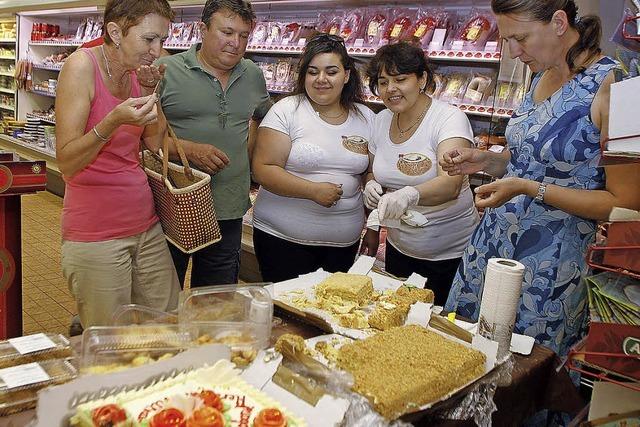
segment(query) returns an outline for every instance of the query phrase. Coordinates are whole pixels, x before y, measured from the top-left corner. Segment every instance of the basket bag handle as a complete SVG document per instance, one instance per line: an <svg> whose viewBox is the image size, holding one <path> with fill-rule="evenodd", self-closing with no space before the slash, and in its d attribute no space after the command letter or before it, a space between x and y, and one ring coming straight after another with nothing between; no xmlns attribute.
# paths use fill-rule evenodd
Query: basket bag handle
<svg viewBox="0 0 640 427"><path fill-rule="evenodd" d="M182 144L171 127L168 121L166 121L167 128L170 138L172 138L184 169L185 176L191 181L197 180L194 176L183 148ZM164 137L163 144L162 167L162 174L163 180L167 179L168 172L169 152L169 139Z"/></svg>

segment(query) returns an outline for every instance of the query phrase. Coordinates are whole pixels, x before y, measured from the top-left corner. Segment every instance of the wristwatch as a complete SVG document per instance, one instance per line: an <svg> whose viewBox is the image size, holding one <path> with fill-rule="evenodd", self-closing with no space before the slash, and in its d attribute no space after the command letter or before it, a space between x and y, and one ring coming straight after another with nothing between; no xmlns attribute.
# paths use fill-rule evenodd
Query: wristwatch
<svg viewBox="0 0 640 427"><path fill-rule="evenodd" d="M536 195L534 200L540 203L544 202L544 197L546 190L547 184L543 182L541 182L538 187L537 195Z"/></svg>

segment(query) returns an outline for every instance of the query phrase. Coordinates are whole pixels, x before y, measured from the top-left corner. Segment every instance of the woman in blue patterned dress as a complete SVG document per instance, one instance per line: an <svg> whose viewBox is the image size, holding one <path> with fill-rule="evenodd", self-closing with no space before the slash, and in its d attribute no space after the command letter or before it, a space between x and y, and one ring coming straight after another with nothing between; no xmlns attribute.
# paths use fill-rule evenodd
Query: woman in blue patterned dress
<svg viewBox="0 0 640 427"><path fill-rule="evenodd" d="M577 18L577 8L573 0L492 0L492 6L501 36L508 45L512 56L520 59L535 73L529 92L510 120L506 132L508 148L501 154L473 149L453 150L445 154L441 162L443 168L451 175L472 173L482 170L499 179L476 189L476 205L486 211L466 250L452 286L445 308L475 320L478 316L486 267L489 258L501 257L517 260L527 266L514 331L534 337L536 341L564 356L580 337L586 322L586 290L580 278L586 270L585 253L594 236L597 220L606 220L613 206L640 208L640 195L636 185L640 180L640 168L636 165L599 167L600 140L607 135L609 93L615 61L600 54L599 42L601 29L598 17Z"/></svg>

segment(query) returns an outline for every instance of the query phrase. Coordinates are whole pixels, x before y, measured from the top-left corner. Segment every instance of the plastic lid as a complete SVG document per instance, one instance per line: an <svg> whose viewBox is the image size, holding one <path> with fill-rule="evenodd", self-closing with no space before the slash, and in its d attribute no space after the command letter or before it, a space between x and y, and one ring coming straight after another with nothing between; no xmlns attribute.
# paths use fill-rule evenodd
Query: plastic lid
<svg viewBox="0 0 640 427"><path fill-rule="evenodd" d="M72 349L68 339L64 336L60 334L44 333L40 333L23 337L16 339L0 341L0 369L32 362L49 359L55 359L68 357L72 355Z"/></svg>
<svg viewBox="0 0 640 427"><path fill-rule="evenodd" d="M51 385L61 384L69 381L73 379L77 376L77 370L65 359L52 359L4 369L0 371L0 415L6 415L35 407L37 400L37 394L38 390ZM19 386L12 387L4 380L9 380L13 383L18 377L24 378L32 378L36 381Z"/></svg>
<svg viewBox="0 0 640 427"><path fill-rule="evenodd" d="M102 373L120 370L156 361L176 354L194 346L196 335L192 330L174 325L136 325L132 326L96 327L90 327L83 332L80 366L83 371L90 371L94 373ZM95 369L88 369L94 367L102 367Z"/></svg>
<svg viewBox="0 0 640 427"><path fill-rule="evenodd" d="M180 324L196 327L200 336L205 333L218 342L220 337L236 336L251 337L242 341L247 345L249 340L254 342L249 347L259 349L268 347L271 332L271 323L273 315L273 303L269 292L261 284L244 285L215 286L196 288L181 292L178 314Z"/></svg>

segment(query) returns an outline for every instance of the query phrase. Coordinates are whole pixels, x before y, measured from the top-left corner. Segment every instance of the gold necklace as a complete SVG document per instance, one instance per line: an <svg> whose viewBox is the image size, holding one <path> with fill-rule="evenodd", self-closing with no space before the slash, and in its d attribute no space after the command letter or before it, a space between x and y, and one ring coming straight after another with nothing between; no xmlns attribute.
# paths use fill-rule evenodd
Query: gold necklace
<svg viewBox="0 0 640 427"><path fill-rule="evenodd" d="M331 116L321 112L317 111L316 112L318 115L323 117L331 119L335 119L339 118L343 116L345 112L345 110L341 110L340 114L336 116Z"/></svg>
<svg viewBox="0 0 640 427"><path fill-rule="evenodd" d="M428 109L431 104L432 103L428 101L425 107L418 117L416 121L407 128L403 130L403 129L400 128L399 121L399 113L396 114L396 126L399 132L401 138L404 138L405 134L408 132L421 122L425 115L428 110Z"/></svg>

